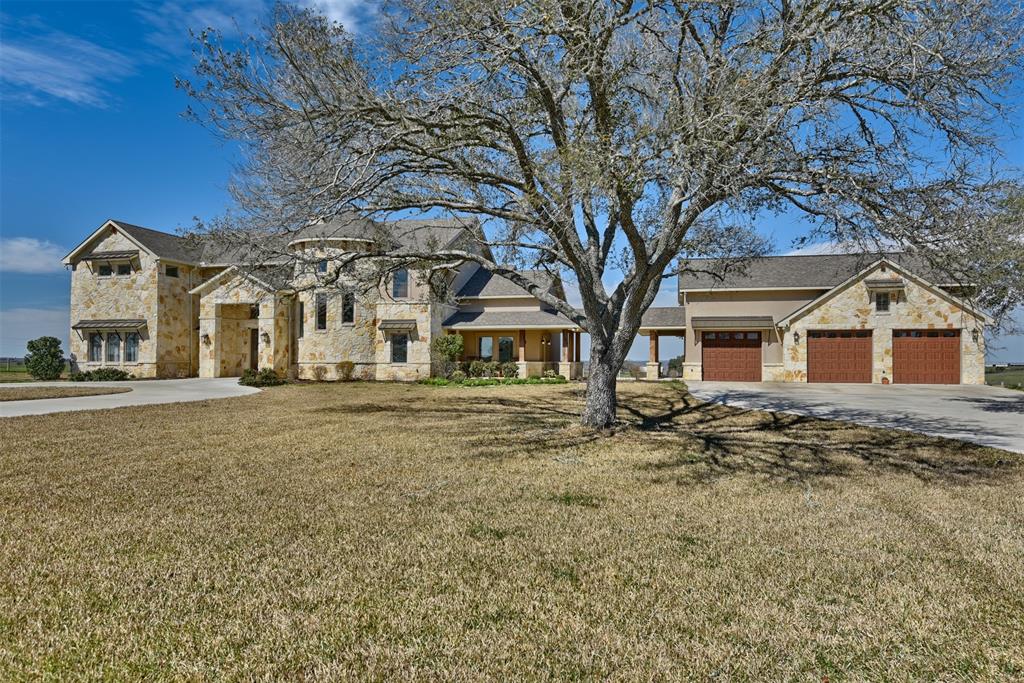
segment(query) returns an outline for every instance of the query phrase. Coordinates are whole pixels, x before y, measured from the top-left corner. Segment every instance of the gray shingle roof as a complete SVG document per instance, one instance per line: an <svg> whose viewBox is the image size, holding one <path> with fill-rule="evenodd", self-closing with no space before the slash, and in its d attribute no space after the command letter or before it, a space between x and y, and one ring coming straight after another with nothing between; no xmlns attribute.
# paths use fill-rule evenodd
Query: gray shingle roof
<svg viewBox="0 0 1024 683"><path fill-rule="evenodd" d="M195 263L199 261L202 251L201 246L192 240L168 233L158 231L117 220L112 220L119 228L152 252L158 257L190 263Z"/></svg>
<svg viewBox="0 0 1024 683"><path fill-rule="evenodd" d="M462 311L455 313L443 322L443 327L460 329L473 328L506 329L513 329L521 327L540 328L576 328L575 324L570 321L561 314L540 309L523 311L492 309L487 311Z"/></svg>
<svg viewBox="0 0 1024 683"><path fill-rule="evenodd" d="M897 253L881 254L855 254L775 256L757 258L731 265L727 261L719 259L694 259L683 263L683 271L679 278L679 290L708 289L787 288L811 288L830 289L846 280L884 256L921 277L933 282L942 282L947 279L930 268L923 259L912 254ZM724 279L720 280L705 272L693 272L689 269L718 272L724 275Z"/></svg>
<svg viewBox="0 0 1024 683"><path fill-rule="evenodd" d="M643 314L640 329L653 329L657 328L666 329L681 329L686 327L685 318L685 309L680 306L672 307L654 307L650 308Z"/></svg>
<svg viewBox="0 0 1024 683"><path fill-rule="evenodd" d="M503 277L481 268L476 271L461 289L457 296L463 298L488 297L517 297L530 296L530 293L518 285ZM549 291L555 288L557 284L557 279L545 271L539 270L520 271L526 278L538 284L543 291Z"/></svg>

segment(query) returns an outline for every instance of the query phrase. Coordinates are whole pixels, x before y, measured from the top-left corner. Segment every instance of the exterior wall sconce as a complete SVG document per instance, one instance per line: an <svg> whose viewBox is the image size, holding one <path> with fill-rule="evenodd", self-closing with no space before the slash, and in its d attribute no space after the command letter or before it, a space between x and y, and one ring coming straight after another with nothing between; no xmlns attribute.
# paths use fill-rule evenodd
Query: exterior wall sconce
<svg viewBox="0 0 1024 683"><path fill-rule="evenodd" d="M269 343L270 341L270 336L268 332L264 331L263 331L260 336L262 342L265 343Z"/></svg>
<svg viewBox="0 0 1024 683"><path fill-rule="evenodd" d="M973 342L977 344L979 340L979 333L976 327L975 329L973 329L971 334Z"/></svg>
<svg viewBox="0 0 1024 683"><path fill-rule="evenodd" d="M799 331L795 331L793 335L794 341L794 343L799 344L800 340L800 335Z"/></svg>
<svg viewBox="0 0 1024 683"><path fill-rule="evenodd" d="M205 334L201 335L201 340L204 346L209 346L211 343L211 338L209 334Z"/></svg>

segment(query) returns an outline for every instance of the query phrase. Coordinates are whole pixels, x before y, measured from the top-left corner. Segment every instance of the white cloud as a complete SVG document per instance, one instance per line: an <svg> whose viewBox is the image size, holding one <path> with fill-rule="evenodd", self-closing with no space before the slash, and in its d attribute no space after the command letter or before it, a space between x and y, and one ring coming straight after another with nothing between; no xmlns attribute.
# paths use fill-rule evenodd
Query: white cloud
<svg viewBox="0 0 1024 683"><path fill-rule="evenodd" d="M0 238L0 272L38 274L61 272L63 268L61 261L68 251L58 245L51 242L28 237Z"/></svg>
<svg viewBox="0 0 1024 683"><path fill-rule="evenodd" d="M27 341L43 336L52 336L60 339L65 356L69 353L68 337L69 333L69 310L65 308L42 309L28 308L13 308L0 311L0 356L21 357L26 353Z"/></svg>
<svg viewBox="0 0 1024 683"><path fill-rule="evenodd" d="M23 22L18 24L4 24L5 39L0 49L0 80L3 84L4 97L11 101L19 101L42 106L55 99L68 101L75 104L103 108L111 101L109 86L135 73L134 65L126 56L114 50L60 31L50 29L36 22Z"/></svg>
<svg viewBox="0 0 1024 683"><path fill-rule="evenodd" d="M329 20L341 23L349 31L356 32L361 24L375 11L375 3L362 0L304 0L302 4L318 10L326 16Z"/></svg>

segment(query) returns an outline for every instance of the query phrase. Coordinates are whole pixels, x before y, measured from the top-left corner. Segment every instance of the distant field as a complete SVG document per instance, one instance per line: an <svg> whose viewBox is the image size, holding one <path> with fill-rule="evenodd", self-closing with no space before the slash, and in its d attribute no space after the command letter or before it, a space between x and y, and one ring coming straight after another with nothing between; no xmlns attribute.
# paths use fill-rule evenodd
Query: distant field
<svg viewBox="0 0 1024 683"><path fill-rule="evenodd" d="M1018 365L1003 368L989 367L986 368L986 383L990 385L1012 385L1019 386L1024 385L1024 366Z"/></svg>

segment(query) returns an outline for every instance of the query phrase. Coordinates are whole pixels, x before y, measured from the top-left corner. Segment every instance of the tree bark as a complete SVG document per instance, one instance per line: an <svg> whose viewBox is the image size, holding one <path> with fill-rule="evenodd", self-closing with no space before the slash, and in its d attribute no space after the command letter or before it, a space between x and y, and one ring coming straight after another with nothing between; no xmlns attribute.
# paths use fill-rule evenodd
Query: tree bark
<svg viewBox="0 0 1024 683"><path fill-rule="evenodd" d="M600 429L611 427L615 423L617 406L616 383L617 374L622 365L621 361L616 361L615 354L610 352L596 353L592 350L587 383L585 408L582 415L581 422L584 426Z"/></svg>

